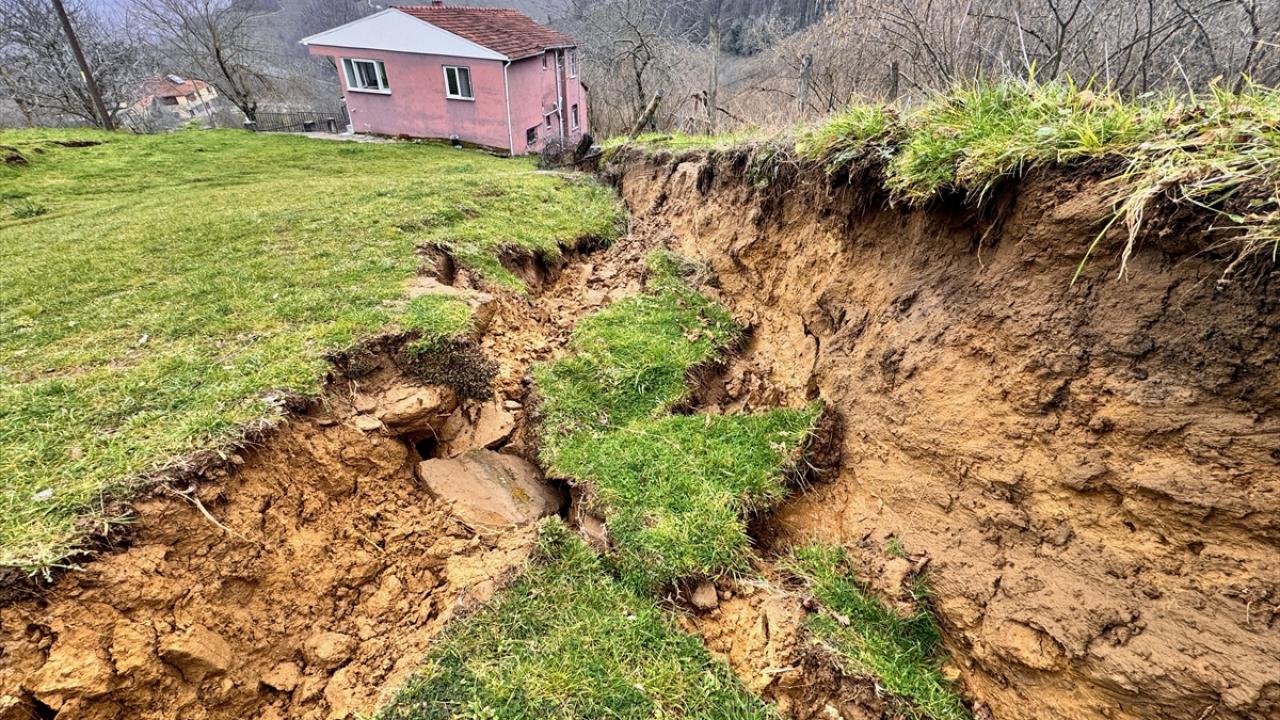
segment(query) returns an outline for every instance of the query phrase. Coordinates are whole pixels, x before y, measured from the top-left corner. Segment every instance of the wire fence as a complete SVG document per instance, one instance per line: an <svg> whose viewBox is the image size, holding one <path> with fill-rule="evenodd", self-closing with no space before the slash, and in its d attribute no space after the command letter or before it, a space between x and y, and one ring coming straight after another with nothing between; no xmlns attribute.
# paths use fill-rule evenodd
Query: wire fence
<svg viewBox="0 0 1280 720"><path fill-rule="evenodd" d="M341 106L331 111L261 112L256 113L256 121L245 123L245 127L255 132L322 132L337 133L344 132L348 123L348 116L345 106Z"/></svg>

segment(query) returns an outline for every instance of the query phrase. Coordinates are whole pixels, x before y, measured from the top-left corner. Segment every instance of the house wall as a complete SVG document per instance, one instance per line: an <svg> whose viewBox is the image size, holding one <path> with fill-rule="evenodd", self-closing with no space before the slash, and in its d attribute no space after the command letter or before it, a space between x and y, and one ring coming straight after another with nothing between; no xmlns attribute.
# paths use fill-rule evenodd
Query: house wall
<svg viewBox="0 0 1280 720"><path fill-rule="evenodd" d="M568 77L567 57L563 67L557 69L556 54L563 51L552 50L545 53L547 64L543 70L543 56L539 55L514 62L508 70L512 96L512 120L514 143L518 154L541 151L548 139L559 140L562 136L571 148L588 128L587 97L578 77ZM563 111L557 111L557 76L559 76L565 99ZM577 129L571 127L570 110L573 104L578 104L580 123ZM527 129L538 127L537 141L532 145L526 143ZM547 128L547 117L551 118L551 129Z"/></svg>
<svg viewBox="0 0 1280 720"><path fill-rule="evenodd" d="M314 45L308 47L311 54L332 57L336 65L354 132L429 138L449 138L456 134L462 141L506 150L509 146L503 66L501 61ZM380 60L384 62L390 94L382 94L349 89L341 64L342 58ZM475 100L452 100L445 97L444 66L469 67ZM513 128L518 144L523 140L523 131Z"/></svg>

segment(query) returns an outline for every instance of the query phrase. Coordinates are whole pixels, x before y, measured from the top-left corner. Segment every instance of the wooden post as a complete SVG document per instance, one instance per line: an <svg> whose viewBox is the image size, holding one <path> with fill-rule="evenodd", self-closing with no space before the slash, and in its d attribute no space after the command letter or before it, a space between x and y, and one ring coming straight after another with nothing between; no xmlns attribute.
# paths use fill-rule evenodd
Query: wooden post
<svg viewBox="0 0 1280 720"><path fill-rule="evenodd" d="M809 95L812 67L812 56L806 53L802 58L798 93L797 94L797 107L798 113L802 118L807 114L809 106Z"/></svg>
<svg viewBox="0 0 1280 720"><path fill-rule="evenodd" d="M717 131L717 118L718 112L717 105L719 68L721 49L720 14L718 10L710 19L710 35L712 59L711 63L710 80L707 95L708 133L714 135Z"/></svg>
<svg viewBox="0 0 1280 720"><path fill-rule="evenodd" d="M889 100L895 100L899 97L900 75L900 70L898 60L893 60L890 66L890 79Z"/></svg>
<svg viewBox="0 0 1280 720"><path fill-rule="evenodd" d="M103 128L107 130L115 130L115 123L107 111L98 86L72 26L63 4L62 0L52 0L56 12L87 86L96 113Z"/></svg>
<svg viewBox="0 0 1280 720"><path fill-rule="evenodd" d="M654 95L652 99L630 132L628 137L628 141L635 139L652 120L656 113L662 98L662 92L658 91Z"/></svg>

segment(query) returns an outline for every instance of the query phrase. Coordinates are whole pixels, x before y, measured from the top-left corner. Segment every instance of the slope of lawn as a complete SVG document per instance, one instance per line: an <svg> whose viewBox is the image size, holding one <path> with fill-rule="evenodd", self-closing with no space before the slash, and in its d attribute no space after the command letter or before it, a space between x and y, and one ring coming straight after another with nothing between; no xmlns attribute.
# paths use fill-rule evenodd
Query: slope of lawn
<svg viewBox="0 0 1280 720"><path fill-rule="evenodd" d="M618 302L579 323L572 336L569 356L534 370L544 401L544 460L552 472L584 486L588 505L605 517L616 552L608 559L628 585L649 592L691 577L710 577L747 570L750 546L744 520L751 512L773 506L787 494L786 476L798 460L820 412L816 405L801 410L781 408L750 415L672 415L670 411L689 394L687 375L697 367L716 360L741 334L726 310L685 285L681 260L665 253L649 257L651 276L647 293Z"/></svg>
<svg viewBox="0 0 1280 720"><path fill-rule="evenodd" d="M498 249L513 246L544 254L585 237L612 238L619 210L613 192L593 183L537 173L532 163L429 145L326 142L299 137L192 131L151 137L77 133L0 132L0 151L21 153L28 164L0 164L0 455L0 567L39 571L63 562L82 534L109 520L101 515L104 496L128 490L139 476L191 451L231 441L246 424L279 416L282 395L317 392L327 353L399 324L424 331L426 340L468 322L456 308L419 303L406 314L405 289L417 266L416 245L435 243L498 282L516 283L495 260ZM73 138L100 141L93 147L67 147L58 143Z"/></svg>
<svg viewBox="0 0 1280 720"><path fill-rule="evenodd" d="M765 720L776 717L765 704L747 692L723 663L713 660L699 638L681 632L655 601L621 584L605 568L598 557L556 518L543 527L534 563L524 576L473 615L454 621L434 646L423 668L377 716L379 720L443 720L449 718L508 720L573 720L679 718L690 720Z"/></svg>

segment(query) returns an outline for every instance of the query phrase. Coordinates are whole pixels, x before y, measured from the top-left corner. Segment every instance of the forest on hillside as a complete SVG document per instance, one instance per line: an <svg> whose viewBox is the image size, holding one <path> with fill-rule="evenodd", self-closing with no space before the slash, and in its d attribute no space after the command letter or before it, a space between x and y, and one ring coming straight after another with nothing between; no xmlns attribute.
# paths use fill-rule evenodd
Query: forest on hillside
<svg viewBox="0 0 1280 720"><path fill-rule="evenodd" d="M1119 3L1102 0L696 0L468 0L471 5L513 6L580 39L585 81L593 95L591 126L600 135L628 129L656 93L664 97L654 125L689 132L788 124L841 109L853 98L910 102L959 83L1004 77L1062 79L1108 86L1131 98L1153 93L1194 94L1217 84L1236 89L1248 82L1274 86L1280 79L1280 3L1273 0L1149 0ZM64 0L112 115L125 112L145 78L168 74L205 79L244 118L263 111L326 109L340 103L334 70L327 61L309 57L297 40L383 8L371 0ZM93 124L96 113L49 0L0 0L0 126Z"/></svg>

